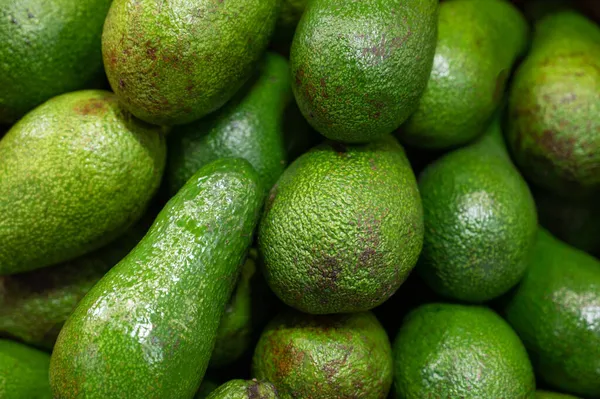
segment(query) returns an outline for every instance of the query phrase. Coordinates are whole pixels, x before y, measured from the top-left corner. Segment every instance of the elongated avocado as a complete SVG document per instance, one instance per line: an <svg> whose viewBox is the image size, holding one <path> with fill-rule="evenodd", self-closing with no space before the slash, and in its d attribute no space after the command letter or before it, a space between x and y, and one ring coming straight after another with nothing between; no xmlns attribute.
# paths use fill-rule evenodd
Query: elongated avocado
<svg viewBox="0 0 600 399"><path fill-rule="evenodd" d="M242 380L232 380L222 385L212 392L206 399L280 399L276 389L271 383L258 381L255 379L250 381Z"/></svg>
<svg viewBox="0 0 600 399"><path fill-rule="evenodd" d="M19 343L3 339L0 339L0 397L4 399L48 399L52 398L48 381L48 369L50 362L50 357L48 354Z"/></svg>

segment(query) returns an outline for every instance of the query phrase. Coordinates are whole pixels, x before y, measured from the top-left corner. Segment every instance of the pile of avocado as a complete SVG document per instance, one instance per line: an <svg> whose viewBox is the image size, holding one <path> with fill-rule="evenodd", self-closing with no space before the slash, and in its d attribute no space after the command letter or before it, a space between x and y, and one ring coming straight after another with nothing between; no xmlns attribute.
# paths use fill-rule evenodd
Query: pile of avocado
<svg viewBox="0 0 600 399"><path fill-rule="evenodd" d="M0 5L0 399L600 399L600 27L590 11L572 0L1 0Z"/></svg>

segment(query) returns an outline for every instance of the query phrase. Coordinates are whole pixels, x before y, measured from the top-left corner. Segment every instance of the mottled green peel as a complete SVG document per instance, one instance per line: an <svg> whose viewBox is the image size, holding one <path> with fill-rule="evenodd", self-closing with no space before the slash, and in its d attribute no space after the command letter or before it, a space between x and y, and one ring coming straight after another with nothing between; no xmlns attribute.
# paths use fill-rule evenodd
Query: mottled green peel
<svg viewBox="0 0 600 399"><path fill-rule="evenodd" d="M232 380L222 385L211 393L208 397L208 399L279 399L276 388L270 382L260 382L255 379L250 381L240 380Z"/></svg>
<svg viewBox="0 0 600 399"><path fill-rule="evenodd" d="M7 399L51 399L52 397L48 380L48 370L50 362L50 356L46 353L37 350L16 342L0 339L0 398Z"/></svg>

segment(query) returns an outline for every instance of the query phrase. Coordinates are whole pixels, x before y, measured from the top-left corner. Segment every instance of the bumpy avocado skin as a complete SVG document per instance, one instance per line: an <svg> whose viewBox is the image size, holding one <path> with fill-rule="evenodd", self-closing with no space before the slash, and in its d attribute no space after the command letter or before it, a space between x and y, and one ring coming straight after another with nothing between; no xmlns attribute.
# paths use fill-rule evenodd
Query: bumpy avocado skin
<svg viewBox="0 0 600 399"><path fill-rule="evenodd" d="M440 303L422 305L407 315L394 343L395 378L394 382L396 398L404 399L440 398L465 399L488 398L521 399L533 399L535 391L535 376L525 348L517 335L501 317L486 307Z"/></svg>
<svg viewBox="0 0 600 399"><path fill-rule="evenodd" d="M231 380L213 391L208 397L208 399L279 399L276 388L270 382L262 382L255 380Z"/></svg>
<svg viewBox="0 0 600 399"><path fill-rule="evenodd" d="M437 36L437 0L376 0L358 1L312 0L308 4L294 35L290 56L294 95L304 116L314 128L329 139L353 143L371 141L391 133L414 112L427 83L431 71Z"/></svg>
<svg viewBox="0 0 600 399"><path fill-rule="evenodd" d="M506 302L504 309L506 319L517 332L528 349L535 369L540 378L550 386L574 394L593 398L600 397L600 314L597 310L600 305L600 261L552 237L547 231L540 228L533 258L522 281Z"/></svg>
<svg viewBox="0 0 600 399"><path fill-rule="evenodd" d="M222 315L233 291L242 263L250 245L262 203L263 191L258 175L247 161L240 159L222 159L201 168L165 206L142 241L92 289L80 303L61 330L52 355L50 371L50 382L54 396L62 398L165 398L194 397L209 362Z"/></svg>
<svg viewBox="0 0 600 399"><path fill-rule="evenodd" d="M279 4L278 0L244 0L236 1L192 0L159 1L149 0L114 0L107 16L102 37L102 51L106 72L112 88L130 111L141 119L154 124L169 125L190 123L223 106L249 78L267 46L275 26Z"/></svg>
<svg viewBox="0 0 600 399"><path fill-rule="evenodd" d="M286 304L304 312L316 314L342 313L368 310L382 303L395 292L415 265L422 246L423 232L422 208L415 177L402 148L392 136L364 145L345 145L334 142L326 142L298 158L284 173L269 194L259 229L259 248L264 259L264 273L269 286Z"/></svg>
<svg viewBox="0 0 600 399"><path fill-rule="evenodd" d="M275 53L267 53L254 79L250 80L227 105L215 113L191 124L175 128L169 135L168 146L169 152L167 170L167 177L171 193L176 193L199 168L216 159L228 157L239 157L248 160L260 175L266 190L270 189L284 170L286 165L284 126L285 111L293 98L291 90L288 61Z"/></svg>
<svg viewBox="0 0 600 399"><path fill-rule="evenodd" d="M439 4L438 39L431 75L417 110L401 128L399 139L415 147L438 150L463 145L482 134L504 94L505 84L515 61L526 49L528 44L528 24L517 8L505 0L450 0Z"/></svg>
<svg viewBox="0 0 600 399"><path fill-rule="evenodd" d="M535 33L530 54L521 65L515 74L510 93L507 137L514 159L524 175L536 185L559 195L567 197L578 197L600 192L600 67L600 27L573 11L560 11L545 16L535 24Z"/></svg>
<svg viewBox="0 0 600 399"><path fill-rule="evenodd" d="M522 278L529 263L538 229L536 207L531 193L525 181L511 161L505 146L500 128L500 120L496 117L482 138L469 146L450 152L425 168L419 178L419 186L424 212L425 231L423 249L416 269L430 287L439 294L452 299L470 302L484 302L504 294Z"/></svg>
<svg viewBox="0 0 600 399"><path fill-rule="evenodd" d="M166 147L161 128L143 123L121 108L116 96L106 91L88 90L61 95L48 101L26 115L0 140L0 199L0 275L19 273L48 266L75 258L105 245L121 234L141 217L160 183L165 163Z"/></svg>
<svg viewBox="0 0 600 399"><path fill-rule="evenodd" d="M253 359L253 371L257 378L273 382L282 399L327 399L331 398L346 399L356 398L371 399L383 399L387 397L392 381L392 360L391 345L384 329L372 313L365 312L342 315L315 316L305 314L292 310L287 310L277 316L265 329L257 345Z"/></svg>
<svg viewBox="0 0 600 399"><path fill-rule="evenodd" d="M48 381L48 370L50 361L50 357L48 354L19 343L0 338L0 397L4 399L48 399L52 398Z"/></svg>
<svg viewBox="0 0 600 399"><path fill-rule="evenodd" d="M65 1L61 0L5 0L0 3L0 93L0 124L12 124L38 105L51 98L63 93L93 87L94 81L103 76L100 36L105 18L112 0Z"/></svg>

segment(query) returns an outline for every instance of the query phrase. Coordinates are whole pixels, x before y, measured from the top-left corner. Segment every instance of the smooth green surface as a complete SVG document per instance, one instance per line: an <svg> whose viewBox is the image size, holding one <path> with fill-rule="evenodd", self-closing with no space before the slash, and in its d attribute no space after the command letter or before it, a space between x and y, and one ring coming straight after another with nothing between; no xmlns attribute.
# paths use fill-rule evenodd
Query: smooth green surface
<svg viewBox="0 0 600 399"><path fill-rule="evenodd" d="M537 390L539 391L536 391L535 399L579 399L576 397L571 395L559 393Z"/></svg>
<svg viewBox="0 0 600 399"><path fill-rule="evenodd" d="M392 132L414 112L427 83L431 71L437 36L437 0L368 0L358 1L312 0L308 4L295 33L290 55L293 88L295 97L304 116L315 129L328 138L348 142L365 142L380 138Z"/></svg>
<svg viewBox="0 0 600 399"><path fill-rule="evenodd" d="M142 241L92 289L80 303L61 331L53 352L50 371L51 387L56 398L191 398L197 391L209 361L222 315L231 296L259 214L263 191L257 174L247 161L239 159L217 160L200 169L166 205Z"/></svg>
<svg viewBox="0 0 600 399"><path fill-rule="evenodd" d="M264 258L264 274L272 290L288 305L308 313L320 314L354 312L370 309L382 303L397 290L415 264L422 246L423 234L422 207L414 175L402 148L392 136L364 145L345 145L333 142L326 142L300 157L290 165L270 192L259 230L259 248Z"/></svg>
<svg viewBox="0 0 600 399"><path fill-rule="evenodd" d="M427 87L421 99L417 110L401 128L400 139L412 146L429 149L442 149L462 145L472 140L484 132L491 116L503 97L506 81L510 74L514 61L527 49L528 25L518 9L506 0L450 0L439 4L438 39L432 70Z"/></svg>
<svg viewBox="0 0 600 399"><path fill-rule="evenodd" d="M48 369L50 361L50 356L46 353L37 350L16 342L0 339L0 397L4 399L48 399L52 398L48 381Z"/></svg>
<svg viewBox="0 0 600 399"><path fill-rule="evenodd" d="M105 91L90 90L65 94L51 99L26 115L0 140L0 243L0 275L11 274L36 269L66 261L101 247L122 233L141 217L160 182L165 163L166 147L161 128L143 123L121 108L115 95Z"/></svg>
<svg viewBox="0 0 600 399"><path fill-rule="evenodd" d="M536 23L531 52L515 74L510 93L507 137L515 160L524 175L535 184L559 195L568 197L581 196L600 191L600 95L600 29L595 23L572 11L563 11L549 14Z"/></svg>
<svg viewBox="0 0 600 399"><path fill-rule="evenodd" d="M164 125L183 124L194 121L223 106L249 78L267 46L275 25L279 7L279 0L239 0L235 1L193 0L154 1L148 0L114 0L107 17L102 37L102 53L107 74L112 88L132 113L147 122Z"/></svg>
<svg viewBox="0 0 600 399"><path fill-rule="evenodd" d="M372 313L366 312L342 315L313 316L289 310L278 315L265 329L257 345L253 359L253 371L257 378L273 382L282 399L351 399L355 398L368 399L383 399L387 397L392 381L392 356L390 342L384 329Z"/></svg>
<svg viewBox="0 0 600 399"><path fill-rule="evenodd" d="M208 397L208 399L278 399L279 397L275 388L270 382L262 382L255 380L231 380L213 391Z"/></svg>
<svg viewBox="0 0 600 399"><path fill-rule="evenodd" d="M425 231L423 249L416 269L432 289L445 297L471 302L484 302L505 293L521 279L528 265L537 233L537 217L535 204L528 186L512 163L507 153L500 129L499 120L495 119L481 139L473 144L447 154L425 168L419 178L419 186L424 212Z"/></svg>
<svg viewBox="0 0 600 399"><path fill-rule="evenodd" d="M47 100L59 94L90 87L103 75L100 37L105 17L112 0L87 0L83 1L61 0L3 0L0 4L0 90L0 124L12 124L32 109Z"/></svg>
<svg viewBox="0 0 600 399"><path fill-rule="evenodd" d="M534 374L524 346L510 326L495 313L486 307L476 306L435 303L421 306L407 315L394 343L395 381L394 379L396 399L444 398L459 399L499 398L506 399L533 399L535 388Z"/></svg>
<svg viewBox="0 0 600 399"><path fill-rule="evenodd" d="M556 239L544 230L540 229L538 236L533 259L524 278L518 288L509 298L504 309L506 318L520 336L528 349L537 374L549 385L574 394L592 398L600 397L600 311L600 261Z"/></svg>
<svg viewBox="0 0 600 399"><path fill-rule="evenodd" d="M284 111L293 99L291 91L288 62L282 57L273 53L267 53L256 75L227 105L217 112L194 123L173 129L169 136L168 146L169 152L167 174L171 193L175 193L199 168L216 159L228 157L237 157L246 159L251 163L260 175L266 190L270 189L284 170L286 163L286 156L284 138Z"/></svg>

